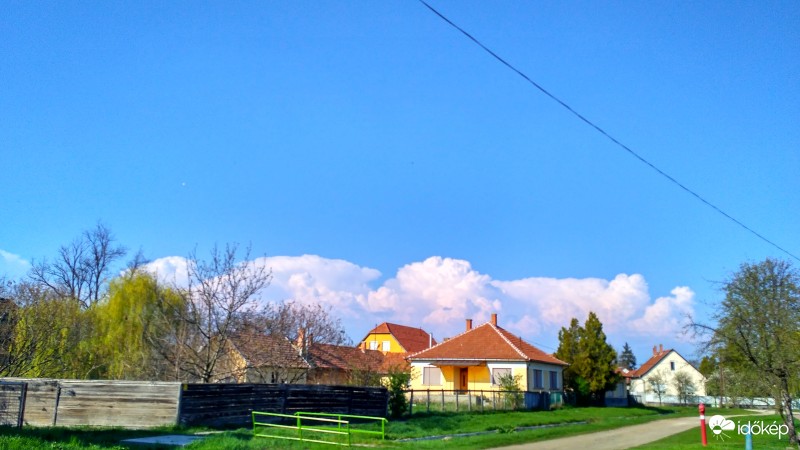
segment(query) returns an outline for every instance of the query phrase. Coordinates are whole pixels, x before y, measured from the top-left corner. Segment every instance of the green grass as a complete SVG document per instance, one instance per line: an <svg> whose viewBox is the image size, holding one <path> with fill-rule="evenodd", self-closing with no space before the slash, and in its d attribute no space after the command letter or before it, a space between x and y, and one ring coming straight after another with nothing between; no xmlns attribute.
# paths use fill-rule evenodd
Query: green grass
<svg viewBox="0 0 800 450"><path fill-rule="evenodd" d="M745 448L745 437L734 431L725 432L728 436L724 440L718 439L709 429L707 433L708 447L702 447L699 427L643 446L635 447L639 450L667 450L710 449L719 449L740 450ZM784 436L781 440L771 435L755 435L753 439L753 449L775 449L798 448L796 447L789 447L788 438ZM733 422L762 421L768 425L777 420L778 424L783 423L778 415L760 415L732 418Z"/></svg>
<svg viewBox="0 0 800 450"><path fill-rule="evenodd" d="M367 443L385 448L453 448L478 449L529 442L605 430L667 418L698 415L696 407L665 407L661 408L567 408L551 411L416 414L409 419L392 421L387 425L387 441L383 442L372 437L353 435L353 443ZM134 430L80 427L76 428L48 428L0 429L0 450L59 449L65 450L86 449L147 449L170 448L162 446L122 446L120 440L163 434L192 434L203 429L165 428L153 430ZM251 429L241 429L212 434L205 439L185 448L192 450L250 450L270 448L285 449L336 449L331 445L319 444L254 437ZM404 439L436 435L446 435L472 432L493 432L485 435L429 441L398 441ZM568 423L563 426L515 432L514 428ZM741 414L741 410L718 411L725 415ZM367 424L350 424L354 427L375 427ZM713 415L716 411L708 409L707 416Z"/></svg>

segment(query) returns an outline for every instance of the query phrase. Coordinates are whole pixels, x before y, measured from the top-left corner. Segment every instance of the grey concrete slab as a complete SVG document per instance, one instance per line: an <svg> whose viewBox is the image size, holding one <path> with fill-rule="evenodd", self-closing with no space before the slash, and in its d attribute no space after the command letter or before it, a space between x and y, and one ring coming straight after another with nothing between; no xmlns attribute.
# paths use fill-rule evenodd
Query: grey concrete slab
<svg viewBox="0 0 800 450"><path fill-rule="evenodd" d="M128 444L171 445L179 447L184 447L196 441L204 438L203 436L187 435L164 435L158 436L144 438L128 439L120 442L124 444Z"/></svg>

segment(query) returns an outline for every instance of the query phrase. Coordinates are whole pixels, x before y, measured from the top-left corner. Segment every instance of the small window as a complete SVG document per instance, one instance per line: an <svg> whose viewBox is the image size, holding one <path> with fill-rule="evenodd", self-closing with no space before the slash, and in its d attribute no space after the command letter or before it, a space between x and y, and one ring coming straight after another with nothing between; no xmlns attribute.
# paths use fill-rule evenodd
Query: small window
<svg viewBox="0 0 800 450"><path fill-rule="evenodd" d="M543 371L538 369L534 369L533 374L534 388L541 389L544 387L543 384Z"/></svg>
<svg viewBox="0 0 800 450"><path fill-rule="evenodd" d="M549 371L549 388L552 389L557 389L559 388L558 383L558 372L556 371Z"/></svg>
<svg viewBox="0 0 800 450"><path fill-rule="evenodd" d="M378 342L376 341L370 341L369 344L369 349L372 350L377 350L378 348Z"/></svg>
<svg viewBox="0 0 800 450"><path fill-rule="evenodd" d="M511 376L511 368L495 368L493 369L492 370L492 384L495 385L499 385L500 377L505 376Z"/></svg>
<svg viewBox="0 0 800 450"><path fill-rule="evenodd" d="M673 361L670 362L670 367L672 371L675 371L675 362Z"/></svg>
<svg viewBox="0 0 800 450"><path fill-rule="evenodd" d="M391 349L391 345L390 341L383 341L382 344L382 351L385 352L389 352Z"/></svg>
<svg viewBox="0 0 800 450"><path fill-rule="evenodd" d="M423 385L430 386L441 386L441 369L437 367L423 367Z"/></svg>

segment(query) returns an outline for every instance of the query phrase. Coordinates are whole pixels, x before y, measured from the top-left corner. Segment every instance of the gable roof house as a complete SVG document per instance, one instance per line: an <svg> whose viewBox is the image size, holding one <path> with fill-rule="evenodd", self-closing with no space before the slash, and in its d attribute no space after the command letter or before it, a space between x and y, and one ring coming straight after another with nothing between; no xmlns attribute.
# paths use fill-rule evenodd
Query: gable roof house
<svg viewBox="0 0 800 450"><path fill-rule="evenodd" d="M361 341L360 345L367 349L374 350L378 350L384 353L415 353L437 344L437 342L430 333L426 332L420 328L416 328L408 326L384 322L372 329Z"/></svg>
<svg viewBox="0 0 800 450"><path fill-rule="evenodd" d="M308 384L348 385L371 386L379 386L381 378L386 372L384 371L385 359L384 354L379 351L347 346L314 343L309 347L306 356L311 366L308 378Z"/></svg>
<svg viewBox="0 0 800 450"><path fill-rule="evenodd" d="M690 396L705 396L705 378L697 369L675 350L671 349L664 349L662 345L653 347L653 354L643 365L631 374L629 387L630 393L645 403L661 402L655 392L654 383L664 385L658 390L662 390L662 400L670 402L683 402L678 398L679 394L675 381L676 374L685 373L693 385ZM658 377L663 379L663 383L658 383Z"/></svg>
<svg viewBox="0 0 800 450"><path fill-rule="evenodd" d="M256 383L286 383L301 384L306 383L310 365L300 354L289 339L284 337L267 335L253 331L247 331L232 336L227 340L225 349L215 368L215 382Z"/></svg>
<svg viewBox="0 0 800 450"><path fill-rule="evenodd" d="M474 328L471 319L467 319L465 332L430 348L413 354L406 358L411 362L413 374L411 388L418 390L436 389L463 391L500 391L499 377L504 375L519 376L519 384L522 391L533 392L561 392L563 385L563 370L568 364L541 350L501 327L497 323L497 314L492 314L491 321Z"/></svg>

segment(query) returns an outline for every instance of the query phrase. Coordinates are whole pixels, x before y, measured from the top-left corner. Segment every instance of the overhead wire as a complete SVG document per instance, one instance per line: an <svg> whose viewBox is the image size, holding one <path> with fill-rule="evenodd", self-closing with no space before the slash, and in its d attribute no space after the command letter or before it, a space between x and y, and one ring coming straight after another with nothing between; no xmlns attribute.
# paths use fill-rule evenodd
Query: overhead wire
<svg viewBox="0 0 800 450"><path fill-rule="evenodd" d="M458 25L453 22L429 4L424 0L418 0L429 10L461 33L489 54L498 61L521 77L541 92L619 147L683 190L688 193L707 206L755 236L798 261L800 258L743 223L726 212L671 176L610 134L539 84L500 56Z"/></svg>

